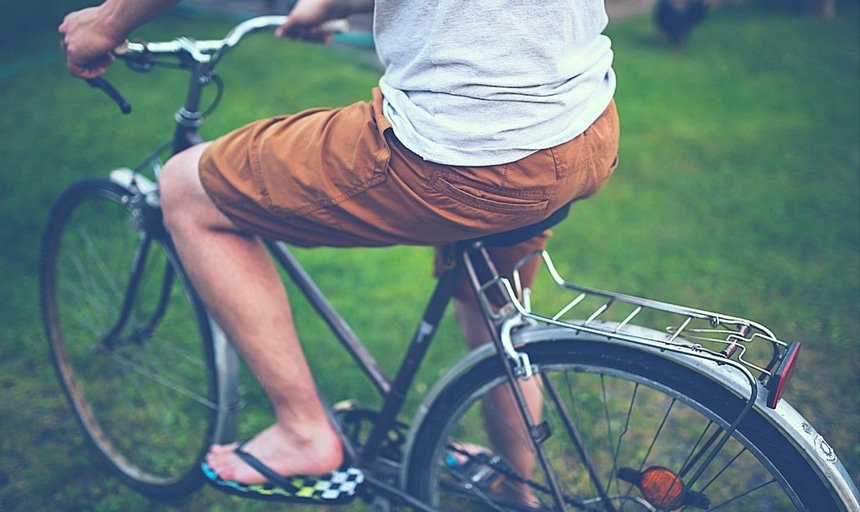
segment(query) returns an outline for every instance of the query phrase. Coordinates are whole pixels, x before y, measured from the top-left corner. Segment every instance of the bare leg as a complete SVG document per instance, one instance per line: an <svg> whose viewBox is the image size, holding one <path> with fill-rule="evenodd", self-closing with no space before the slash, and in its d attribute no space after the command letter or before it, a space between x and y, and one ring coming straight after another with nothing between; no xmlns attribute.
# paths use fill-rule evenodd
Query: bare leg
<svg viewBox="0 0 860 512"><path fill-rule="evenodd" d="M507 386L491 390L484 398L483 405L487 430L494 449L504 457L522 476L531 476L536 466L536 460L528 440L528 435L512 393ZM490 338L479 305L473 301L456 300L455 304L457 316L468 345L473 348L488 342ZM528 405L532 419L536 422L540 421L543 400L538 378L533 378L526 381L520 381L520 388ZM535 501L532 491L524 486L508 483L502 488L505 492L528 503Z"/></svg>
<svg viewBox="0 0 860 512"><path fill-rule="evenodd" d="M245 445L245 450L254 455L278 473L286 476L323 474L336 468L342 463L342 447L324 412L295 330L286 293L274 265L261 242L254 236L239 230L213 204L200 183L197 168L204 145L192 148L170 160L160 180L162 204L166 222L187 272L210 312L239 350L272 403L277 422ZM206 461L222 478L247 483L262 483L266 479L239 459L233 452L234 445L212 447Z"/></svg>

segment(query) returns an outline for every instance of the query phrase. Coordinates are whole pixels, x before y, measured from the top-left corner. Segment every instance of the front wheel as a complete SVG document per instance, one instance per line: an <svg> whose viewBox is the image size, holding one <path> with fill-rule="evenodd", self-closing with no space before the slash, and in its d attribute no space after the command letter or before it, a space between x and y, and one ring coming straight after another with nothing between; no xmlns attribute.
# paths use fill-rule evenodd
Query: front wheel
<svg viewBox="0 0 860 512"><path fill-rule="evenodd" d="M542 450L548 460L566 510L622 511L691 510L747 511L846 510L810 459L816 455L799 449L787 433L775 427L756 407L730 436L723 435L745 403L711 378L656 354L571 334L567 336L540 336L519 350L527 353L537 373L523 389L533 386L541 397L529 400L538 424ZM498 356L487 356L439 391L425 413L411 443L406 483L408 491L444 510L505 511L558 510L549 480L536 462L532 446L524 437L521 419L503 411L511 405L511 394Z"/></svg>
<svg viewBox="0 0 860 512"><path fill-rule="evenodd" d="M102 456L127 484L152 497L175 497L191 491L202 482L197 462L230 420L219 405L219 382L208 315L190 286L168 238L160 228L159 210L148 205L140 193L107 179L90 179L74 184L55 202L43 238L40 279L43 318L57 376L84 431Z"/></svg>

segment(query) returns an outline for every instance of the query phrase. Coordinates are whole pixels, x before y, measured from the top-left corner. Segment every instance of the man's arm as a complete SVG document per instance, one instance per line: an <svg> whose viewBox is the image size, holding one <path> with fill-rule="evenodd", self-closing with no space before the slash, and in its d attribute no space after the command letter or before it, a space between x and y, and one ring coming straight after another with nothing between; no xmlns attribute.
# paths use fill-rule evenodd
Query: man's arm
<svg viewBox="0 0 860 512"><path fill-rule="evenodd" d="M61 44L65 52L67 65L71 73L82 78L90 78L101 75L113 61L111 51L125 41L132 30L163 13L180 1L178 0L106 0L102 5L73 12L67 15L58 29L61 37Z"/></svg>

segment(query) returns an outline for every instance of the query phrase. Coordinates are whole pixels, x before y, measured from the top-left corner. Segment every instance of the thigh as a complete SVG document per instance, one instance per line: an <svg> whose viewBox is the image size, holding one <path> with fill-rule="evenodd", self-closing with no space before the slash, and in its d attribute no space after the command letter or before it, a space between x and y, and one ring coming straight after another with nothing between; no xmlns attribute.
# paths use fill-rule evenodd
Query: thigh
<svg viewBox="0 0 860 512"><path fill-rule="evenodd" d="M358 102L342 108L309 110L290 116L276 117L252 123L219 138L202 154L200 176L204 188L215 205L237 225L264 238L282 240L298 246L375 246L399 243L391 234L376 228L374 202L379 195L367 195L385 183L389 156L388 146L383 133L388 124L380 125L383 118L374 103Z"/></svg>

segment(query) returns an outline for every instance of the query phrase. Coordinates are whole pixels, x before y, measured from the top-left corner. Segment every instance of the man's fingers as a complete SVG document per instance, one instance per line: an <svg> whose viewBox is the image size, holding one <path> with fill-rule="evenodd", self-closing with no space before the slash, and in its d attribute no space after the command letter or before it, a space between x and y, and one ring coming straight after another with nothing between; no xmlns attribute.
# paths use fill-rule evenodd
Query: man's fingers
<svg viewBox="0 0 860 512"><path fill-rule="evenodd" d="M317 25L309 26L291 25L287 23L276 29L275 35L279 37L287 37L293 39L298 39L311 42L326 43L330 41L332 34L328 31Z"/></svg>
<svg viewBox="0 0 860 512"><path fill-rule="evenodd" d="M115 59L112 55L106 55L102 57L82 64L80 64L67 56L67 66L72 74L75 76L86 79L93 78L103 75L108 67L113 63Z"/></svg>
<svg viewBox="0 0 860 512"><path fill-rule="evenodd" d="M278 37L285 37L290 29L290 28L292 24L289 21L279 26L275 31L275 35Z"/></svg>

